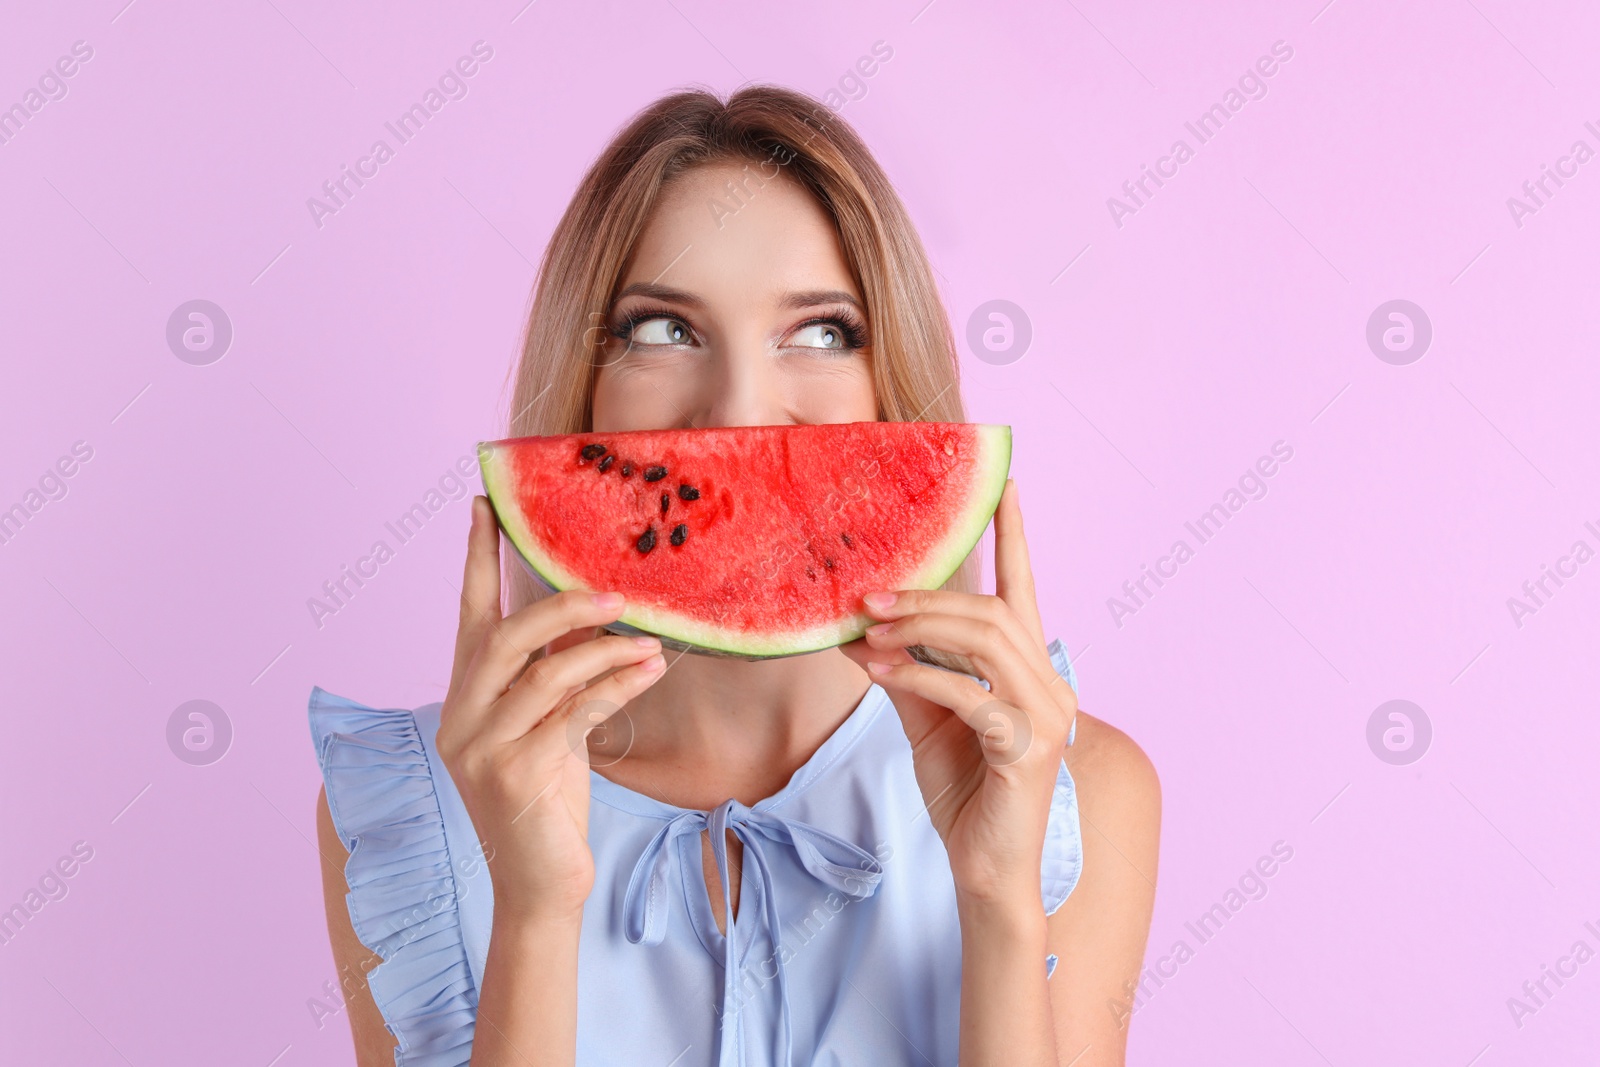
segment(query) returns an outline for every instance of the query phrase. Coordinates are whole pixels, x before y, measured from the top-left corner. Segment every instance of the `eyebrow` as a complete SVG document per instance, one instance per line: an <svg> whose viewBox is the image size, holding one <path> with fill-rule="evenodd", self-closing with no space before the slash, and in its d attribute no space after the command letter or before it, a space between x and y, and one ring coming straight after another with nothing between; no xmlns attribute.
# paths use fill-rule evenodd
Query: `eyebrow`
<svg viewBox="0 0 1600 1067"><path fill-rule="evenodd" d="M686 291L654 283L640 282L627 286L618 293L614 303L631 296L641 296L703 310L706 304L703 298ZM860 303L852 294L842 290L825 289L788 292L778 303L781 308L796 309L829 304L847 304L865 313Z"/></svg>
<svg viewBox="0 0 1600 1067"><path fill-rule="evenodd" d="M859 302L849 293L842 290L808 290L788 293L780 302L780 308L797 309L827 304L843 303L854 307L859 311L864 311Z"/></svg>
<svg viewBox="0 0 1600 1067"><path fill-rule="evenodd" d="M688 292L670 287L653 283L640 282L631 284L620 291L614 300L613 305L630 296L638 295L665 302L675 303L694 308L704 308L705 302L702 298Z"/></svg>

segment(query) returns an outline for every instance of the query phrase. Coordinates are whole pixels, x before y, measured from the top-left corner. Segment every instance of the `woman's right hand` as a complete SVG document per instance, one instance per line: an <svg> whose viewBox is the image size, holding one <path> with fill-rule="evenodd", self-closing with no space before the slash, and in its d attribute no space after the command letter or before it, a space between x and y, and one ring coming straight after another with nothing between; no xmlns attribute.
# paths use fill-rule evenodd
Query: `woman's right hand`
<svg viewBox="0 0 1600 1067"><path fill-rule="evenodd" d="M594 880L594 864L587 843L590 768L585 740L589 732L663 675L664 663L657 639L610 635L595 637L595 628L616 620L624 609L621 594L569 591L549 596L502 618L499 527L487 498L474 496L452 680L442 708L436 746L467 808L489 863L496 918L566 918L580 913ZM549 655L529 660L547 646L553 646Z"/></svg>

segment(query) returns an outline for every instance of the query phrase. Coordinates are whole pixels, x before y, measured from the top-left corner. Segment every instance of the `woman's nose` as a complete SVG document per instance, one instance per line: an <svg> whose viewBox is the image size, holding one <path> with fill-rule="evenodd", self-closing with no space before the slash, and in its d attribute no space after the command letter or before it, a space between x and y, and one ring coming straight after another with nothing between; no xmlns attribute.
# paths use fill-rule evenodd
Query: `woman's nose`
<svg viewBox="0 0 1600 1067"><path fill-rule="evenodd" d="M706 378L699 392L699 411L693 421L698 427L769 425L790 422L776 372L775 361L759 342L752 340L731 343L717 352L706 364Z"/></svg>

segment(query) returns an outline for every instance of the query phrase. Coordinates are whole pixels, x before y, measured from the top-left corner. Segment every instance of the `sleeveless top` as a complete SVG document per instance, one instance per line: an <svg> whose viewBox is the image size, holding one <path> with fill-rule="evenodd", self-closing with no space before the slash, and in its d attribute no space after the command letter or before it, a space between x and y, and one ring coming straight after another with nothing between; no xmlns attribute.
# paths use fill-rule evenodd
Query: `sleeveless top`
<svg viewBox="0 0 1600 1067"><path fill-rule="evenodd" d="M591 769L589 839L597 878L583 912L579 945L577 1065L653 1063L675 1067L761 1067L943 1064L957 1061L961 950L953 881L945 848L926 813L903 728L886 692L875 683L850 715L776 794L748 807L731 798L710 812L679 808L618 785ZM397 1045L396 1064L435 1067L468 1065L492 922L492 891L483 848L435 744L441 703L413 709L373 709L314 687L309 700L310 724L334 825L350 854L345 868L350 919L357 939L384 961L367 975L371 993ZM1083 864L1075 784L1063 760L1053 795L1040 874L1045 912L1054 913L1077 883ZM699 834L708 828L724 886L729 878L724 831L731 829L744 845L740 906L728 939L719 932L707 894ZM1048 648L1056 670L1076 689L1075 673L1059 640ZM1056 967L1054 954L1039 961L1048 977Z"/></svg>

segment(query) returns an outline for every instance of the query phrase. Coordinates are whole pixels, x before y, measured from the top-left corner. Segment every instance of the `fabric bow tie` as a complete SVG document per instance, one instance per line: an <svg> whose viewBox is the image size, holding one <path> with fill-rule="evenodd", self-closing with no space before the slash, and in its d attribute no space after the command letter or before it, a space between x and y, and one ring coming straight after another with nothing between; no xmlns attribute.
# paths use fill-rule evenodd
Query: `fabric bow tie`
<svg viewBox="0 0 1600 1067"><path fill-rule="evenodd" d="M719 1064L732 1065L739 1061L738 1016L735 1000L739 931L749 927L748 920L736 930L732 919L731 885L725 835L730 828L745 847L745 865L757 874L765 905L767 933L772 943L780 1004L780 1038L785 1066L792 1061L792 1031L780 939L780 922L776 893L764 841L792 847L803 868L821 884L856 901L872 896L881 881L884 869L876 857L850 842L810 824L750 808L731 798L710 812L686 811L667 821L646 846L634 868L623 902L623 932L631 943L653 945L664 939L668 914L665 894L676 856L675 841L684 836L709 830L724 892L724 983L720 1030Z"/></svg>

